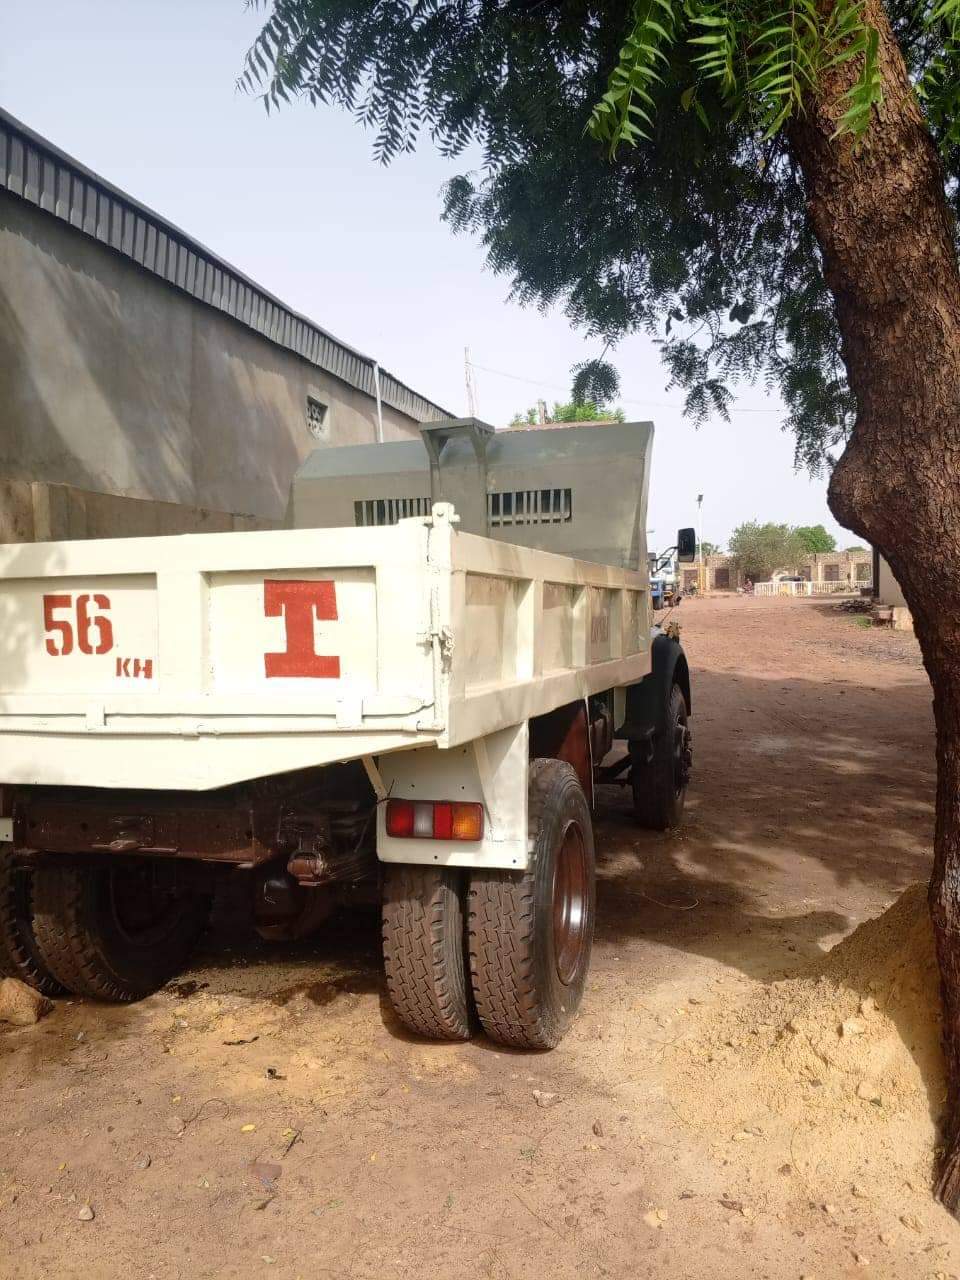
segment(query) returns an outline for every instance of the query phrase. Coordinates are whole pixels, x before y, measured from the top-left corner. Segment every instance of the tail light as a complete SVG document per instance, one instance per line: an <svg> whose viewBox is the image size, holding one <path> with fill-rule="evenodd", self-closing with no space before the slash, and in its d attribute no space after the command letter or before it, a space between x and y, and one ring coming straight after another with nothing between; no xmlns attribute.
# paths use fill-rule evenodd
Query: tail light
<svg viewBox="0 0 960 1280"><path fill-rule="evenodd" d="M391 799L386 804L386 831L388 836L395 838L413 838L455 841L479 841L483 835L483 808L481 804L469 802L438 802Z"/></svg>

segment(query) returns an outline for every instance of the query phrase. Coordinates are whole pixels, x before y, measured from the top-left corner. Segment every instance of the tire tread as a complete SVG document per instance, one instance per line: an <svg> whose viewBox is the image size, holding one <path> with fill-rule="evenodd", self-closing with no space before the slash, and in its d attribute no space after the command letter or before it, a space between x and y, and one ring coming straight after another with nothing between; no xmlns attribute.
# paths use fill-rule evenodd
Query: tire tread
<svg viewBox="0 0 960 1280"><path fill-rule="evenodd" d="M464 963L463 912L459 894L459 873L449 869L396 864L386 869L382 918L382 937L387 988L394 1010L409 1030L432 1039L465 1040L472 1034L472 1015Z"/></svg>
<svg viewBox="0 0 960 1280"><path fill-rule="evenodd" d="M180 936L168 939L163 945L163 962L144 971L122 956L111 958L97 922L97 894L103 891L102 873L86 868L58 866L37 869L34 885L34 928L39 952L53 975L72 994L114 1003L129 1003L143 998L156 990L179 970L205 927L210 903L203 897L184 903Z"/></svg>
<svg viewBox="0 0 960 1280"><path fill-rule="evenodd" d="M684 795L677 797L674 792L672 745L667 735L661 734L654 747L654 758L647 764L634 763L631 784L634 816L639 826L647 830L666 831L678 825L682 817ZM668 705L668 723L672 729L675 713L675 703L680 702L685 706L684 695L678 684L673 684Z"/></svg>
<svg viewBox="0 0 960 1280"><path fill-rule="evenodd" d="M44 995L49 996L64 995L65 989L43 962L36 938L33 915L33 886L36 870L16 866L9 857L0 855L0 976L16 977ZM17 884L18 877L29 877L27 884ZM27 901L20 901L21 892L26 895Z"/></svg>
<svg viewBox="0 0 960 1280"><path fill-rule="evenodd" d="M468 928L470 971L477 1011L485 1032L498 1043L519 1048L555 1048L565 1030L539 1000L536 980L535 895L534 868L520 875L505 870L472 877L469 895ZM554 759L535 759L530 764L528 798L528 842L534 848L543 814L562 770L576 776L571 766Z"/></svg>
<svg viewBox="0 0 960 1280"><path fill-rule="evenodd" d="M35 872L34 891L34 928L39 950L47 966L58 981L69 991L76 995L94 995L86 988L84 974L78 953L84 948L78 924L82 884L79 871L73 869L42 867Z"/></svg>

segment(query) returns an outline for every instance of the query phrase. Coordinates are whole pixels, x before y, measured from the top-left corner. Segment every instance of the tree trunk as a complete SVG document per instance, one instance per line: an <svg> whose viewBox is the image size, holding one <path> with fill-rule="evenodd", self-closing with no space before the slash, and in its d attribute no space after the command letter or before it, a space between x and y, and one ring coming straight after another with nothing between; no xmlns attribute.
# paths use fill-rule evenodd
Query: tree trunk
<svg viewBox="0 0 960 1280"><path fill-rule="evenodd" d="M934 696L938 774L934 866L929 897L941 974L949 1090L938 1196L955 1215L960 1207L960 718L960 285L952 219L945 200L940 164L881 1L867 0L863 16L879 31L884 97L873 125L858 147L850 138L830 139L842 110L841 99L858 71L856 65L836 68L790 132L790 148L804 175L810 216L822 251L825 276L836 302L845 366L859 406L854 432L830 480L829 503L839 521L876 545L891 565L911 610Z"/></svg>

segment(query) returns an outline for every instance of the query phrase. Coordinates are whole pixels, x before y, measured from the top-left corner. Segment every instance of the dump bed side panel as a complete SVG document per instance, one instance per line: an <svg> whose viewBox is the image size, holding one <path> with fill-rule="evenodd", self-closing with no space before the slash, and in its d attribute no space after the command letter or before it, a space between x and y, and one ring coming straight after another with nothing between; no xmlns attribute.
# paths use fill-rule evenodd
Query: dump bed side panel
<svg viewBox="0 0 960 1280"><path fill-rule="evenodd" d="M582 561L537 549L509 545L461 532L452 536L449 608L454 642L442 676L441 695L447 710L443 744L452 746L548 712L561 705L640 680L650 671L651 616L648 577L630 570Z"/></svg>

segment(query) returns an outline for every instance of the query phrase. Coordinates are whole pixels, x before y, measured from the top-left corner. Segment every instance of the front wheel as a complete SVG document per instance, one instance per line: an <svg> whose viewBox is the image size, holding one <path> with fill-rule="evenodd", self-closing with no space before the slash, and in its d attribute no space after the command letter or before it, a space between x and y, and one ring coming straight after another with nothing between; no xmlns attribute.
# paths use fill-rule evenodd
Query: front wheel
<svg viewBox="0 0 960 1280"><path fill-rule="evenodd" d="M632 765L631 778L634 814L639 825L648 829L663 831L676 827L681 821L692 762L692 743L685 697L679 685L673 684L668 702L664 726L654 740L651 759L643 762L639 747L631 744Z"/></svg>
<svg viewBox="0 0 960 1280"><path fill-rule="evenodd" d="M115 1002L136 1001L156 991L184 967L206 924L209 912L209 895L179 881L176 866L146 862L94 867L40 866L33 875L34 934L45 965L61 985L74 994Z"/></svg>
<svg viewBox="0 0 960 1280"><path fill-rule="evenodd" d="M594 842L590 809L576 773L570 764L551 759L538 759L531 762L529 780L529 818L530 860L526 872L478 871L471 874L468 904L468 947L474 999L482 1025L490 1038L504 1045L533 1049L551 1049L559 1043L581 1004L593 940L596 895Z"/></svg>

